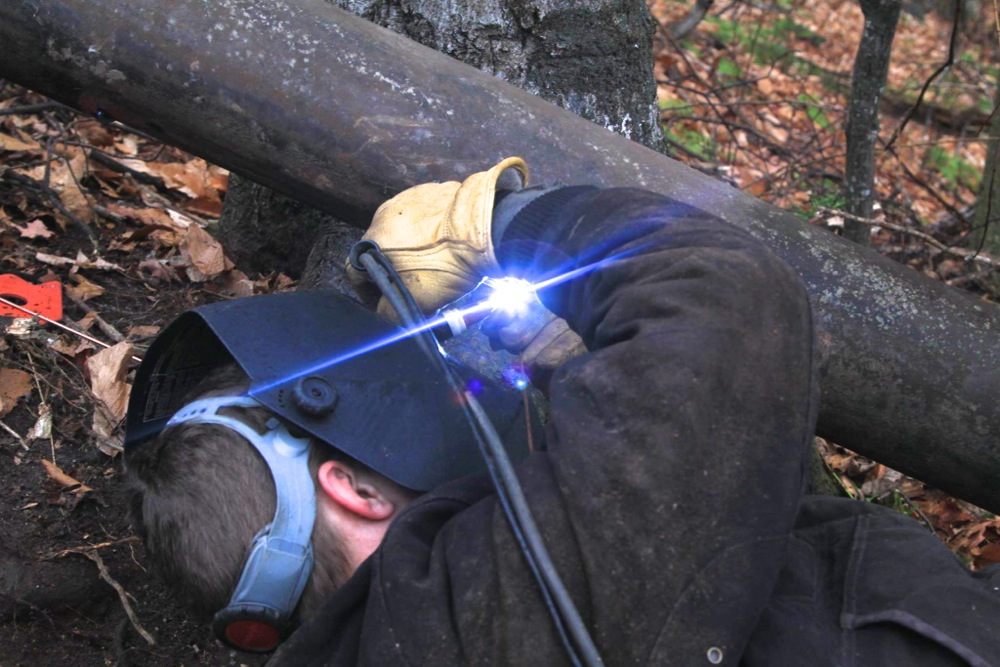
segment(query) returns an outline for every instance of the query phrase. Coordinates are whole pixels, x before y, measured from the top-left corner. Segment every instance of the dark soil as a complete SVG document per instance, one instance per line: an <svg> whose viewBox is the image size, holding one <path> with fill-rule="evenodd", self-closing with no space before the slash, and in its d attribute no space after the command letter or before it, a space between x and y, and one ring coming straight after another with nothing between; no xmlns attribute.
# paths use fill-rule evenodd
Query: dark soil
<svg viewBox="0 0 1000 667"><path fill-rule="evenodd" d="M264 658L234 651L216 641L207 623L192 618L147 568L142 546L127 517L121 457L102 454L91 427L94 405L85 362L96 350L57 352L52 343L76 346L81 340L48 324L35 323L27 337L11 333L12 318L0 318L0 369L19 369L31 375L33 387L0 422L0 547L0 665L34 667L77 665L260 665ZM161 326L183 310L226 295L214 284L189 282L180 271L167 282L156 283L136 268L142 261L177 254L148 235L134 243L120 243L125 235L145 230L141 224L101 216L85 228L55 210L51 194L7 171L49 159L27 153L1 152L0 161L0 274L12 274L34 283L57 280L70 287L74 272L103 287L105 292L86 301L86 306L123 334L140 325ZM104 196L96 176L80 179L91 206L105 205L110 199L139 207L154 194L127 177L103 185L137 193L134 200ZM77 116L57 108L32 116L43 137L76 139ZM73 258L82 250L93 260L93 234L102 258L123 270L98 270L45 264L37 260L37 252ZM141 627L156 639L149 644L129 619L119 593L101 577L93 556L100 557L109 578L119 584ZM52 407L52 437L26 440L43 404ZM0 92L0 108L38 103L41 98L8 86ZM66 298L62 322L75 326L86 321L87 310ZM48 474L42 460L51 462L91 491L58 482ZM52 236L29 238L20 232L32 219L41 219ZM161 192L171 204L183 208L185 196ZM17 137L19 132L0 116L0 131ZM186 156L167 151L156 160L179 161ZM141 331L135 338L139 355L149 336ZM89 335L108 340L96 325Z"/></svg>

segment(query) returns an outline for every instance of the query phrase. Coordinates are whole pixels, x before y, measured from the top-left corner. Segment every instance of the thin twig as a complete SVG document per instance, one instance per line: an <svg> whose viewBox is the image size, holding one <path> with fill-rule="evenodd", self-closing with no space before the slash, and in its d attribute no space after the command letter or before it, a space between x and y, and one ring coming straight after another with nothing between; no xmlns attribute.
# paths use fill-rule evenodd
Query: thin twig
<svg viewBox="0 0 1000 667"><path fill-rule="evenodd" d="M100 250L99 241L92 227L84 221L79 218L68 209L51 186L51 163L56 159L63 159L67 169L73 177L75 185L79 186L76 176L68 160L54 155L54 145L59 142L55 136L46 141L46 161L42 185L42 190L52 205L56 208L71 222L81 228L88 237L98 255Z"/></svg>
<svg viewBox="0 0 1000 667"><path fill-rule="evenodd" d="M934 188L912 170L898 154L894 148L890 148L887 152L894 157L909 179L924 190L948 211L964 224L967 220L966 216L953 204L944 199Z"/></svg>
<svg viewBox="0 0 1000 667"><path fill-rule="evenodd" d="M716 88L712 87L698 71L688 56L687 52L679 42L672 39L667 33L666 38L672 47L686 64L692 75L706 90L704 91L694 90L696 94L702 96L709 108L720 120L724 120L724 114L712 99L713 95L718 98L722 106L726 105L727 101ZM741 150L735 131L723 122L721 126L729 136L736 151ZM770 147L774 145L769 138L755 130L751 133L758 138L762 144ZM756 161L761 171L766 171L766 165L760 164L760 157L751 152L744 150L744 154ZM738 118L745 120L742 114L734 109L727 109ZM751 125L747 121L746 125Z"/></svg>
<svg viewBox="0 0 1000 667"><path fill-rule="evenodd" d="M830 103L826 104L801 100L797 98L773 98L775 99L756 100L750 99L729 101L725 103L730 107L757 106L773 107L783 105L798 107L813 107L821 110L834 111L843 111L843 105ZM660 110L661 115L670 112L683 112L709 105L705 103L689 103L684 105L672 106ZM668 80L657 80L659 84L668 85L689 92L701 92L696 89L680 85ZM757 77L756 80L768 77Z"/></svg>
<svg viewBox="0 0 1000 667"><path fill-rule="evenodd" d="M40 375L37 371L35 365L34 360L29 350L25 349L25 353L28 359L30 365L32 378L34 379L39 396L40 401L39 414L39 420L42 415L43 406L46 406L47 398L44 393L39 379ZM49 428L49 436L51 460L53 464L56 464L55 439Z"/></svg>
<svg viewBox="0 0 1000 667"><path fill-rule="evenodd" d="M879 494L875 500L882 500L891 494L896 493L898 498L908 505L913 512L916 512L917 515L931 533L932 534L938 534L934 529L934 525L924 512L905 494L901 488L895 486L890 489Z"/></svg>
<svg viewBox="0 0 1000 667"><path fill-rule="evenodd" d="M25 105L0 110L0 116L15 115L26 115L39 113L50 110L65 108L62 104L52 101Z"/></svg>
<svg viewBox="0 0 1000 667"><path fill-rule="evenodd" d="M152 634L145 630L139 621L137 615L128 600L129 596L127 592L116 580L112 578L105 565L101 557L96 550L88 550L80 553L94 562L97 566L102 579L114 588L128 617L134 628L143 638L150 645L155 645L156 641Z"/></svg>
<svg viewBox="0 0 1000 667"><path fill-rule="evenodd" d="M25 450L29 448L24 438L15 431L10 427L5 424L4 422L0 421L0 428L2 428L17 439L20 443L21 447Z"/></svg>
<svg viewBox="0 0 1000 667"><path fill-rule="evenodd" d="M118 595L121 603L133 627L149 645L155 645L156 641L152 635L142 627L135 612L132 607L128 599L128 594L119 582L113 579L109 573L102 559L95 549L78 552L84 556L91 560L97 565L100 576L103 580L114 588Z"/></svg>
<svg viewBox="0 0 1000 667"><path fill-rule="evenodd" d="M82 310L86 313L94 315L94 320L103 333L117 343L122 342L127 338L113 326L98 315L96 311L90 306L79 296L68 289L64 291L70 299Z"/></svg>
<svg viewBox="0 0 1000 667"><path fill-rule="evenodd" d="M47 561L58 559L71 554L83 554L87 552L113 547L125 544L130 544L140 542L141 538L134 536L124 538L91 545L89 544L65 549L40 556L40 560Z"/></svg>
<svg viewBox="0 0 1000 667"><path fill-rule="evenodd" d="M885 149L890 150L922 103L924 96L932 82L936 79L948 68L953 64L956 46L961 20L962 2L954 2L953 25L949 43L949 48L947 58L924 83L916 100L890 138Z"/></svg>
<svg viewBox="0 0 1000 667"><path fill-rule="evenodd" d="M939 241L929 234L884 221L863 218L841 210L824 207L817 207L817 211L826 214L839 216L843 218L919 238L931 245L941 252L969 261L973 261L985 264L996 269L1000 268L1000 260L984 253L979 253L969 250L951 247Z"/></svg>

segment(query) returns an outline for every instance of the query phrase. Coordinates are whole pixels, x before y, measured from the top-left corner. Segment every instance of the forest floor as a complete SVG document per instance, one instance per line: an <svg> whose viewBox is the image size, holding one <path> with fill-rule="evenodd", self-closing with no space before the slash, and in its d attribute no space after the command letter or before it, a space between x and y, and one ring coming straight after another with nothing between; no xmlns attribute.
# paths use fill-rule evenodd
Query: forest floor
<svg viewBox="0 0 1000 667"><path fill-rule="evenodd" d="M0 86L0 294L83 333L84 337L0 305L0 643L0 665L257 665L262 658L232 651L215 641L205 623L188 617L146 568L141 546L128 524L121 481L121 430L130 372L153 336L180 311L209 301L294 288L294 280L284 275L247 276L231 263L210 233L225 199L226 171L114 124L106 126L13 85ZM793 1L766 6L735 3L720 8L679 43L658 34L655 66L669 152L689 164L836 232L841 223L844 122L853 56L863 21L853 2ZM997 72L985 46L966 40L945 76L939 78L892 148L879 150L877 188L880 210L871 241L881 253L984 300L997 300L983 266L947 250L962 247L987 152L978 131L989 114ZM835 445L822 442L831 475L848 495L893 506L926 524L974 568L1000 561L1000 519ZM888 142L917 98L924 81L947 56L951 22L932 13L920 18L904 13L896 43L880 134ZM651 1L655 17L665 24L682 17L691 3ZM36 294L17 280L45 287Z"/></svg>

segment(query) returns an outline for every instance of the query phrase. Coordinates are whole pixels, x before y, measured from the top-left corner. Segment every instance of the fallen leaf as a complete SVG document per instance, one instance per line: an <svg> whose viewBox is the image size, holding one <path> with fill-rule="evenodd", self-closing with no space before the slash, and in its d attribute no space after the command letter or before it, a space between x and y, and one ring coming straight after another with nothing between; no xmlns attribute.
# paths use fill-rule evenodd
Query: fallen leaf
<svg viewBox="0 0 1000 667"><path fill-rule="evenodd" d="M80 134L92 145L106 147L114 144L114 137L104 124L97 120L92 118L88 118L78 121L75 125L76 131Z"/></svg>
<svg viewBox="0 0 1000 667"><path fill-rule="evenodd" d="M927 504L924 509L925 514L936 517L941 522L950 524L969 521L974 518L962 509L953 499L945 498L944 499Z"/></svg>
<svg viewBox="0 0 1000 667"><path fill-rule="evenodd" d="M132 135L124 135L114 142L114 148L120 153L127 156L135 156L138 152L138 143L136 138Z"/></svg>
<svg viewBox="0 0 1000 667"><path fill-rule="evenodd" d="M769 132L778 144L784 145L788 140L790 136L789 131L780 126L777 125L770 127Z"/></svg>
<svg viewBox="0 0 1000 667"><path fill-rule="evenodd" d="M51 165L49 186L57 193L60 200L68 211L79 220L85 223L93 223L95 214L93 208L78 184L86 172L86 156L80 152L71 159L67 160L56 160Z"/></svg>
<svg viewBox="0 0 1000 667"><path fill-rule="evenodd" d="M95 260L91 260L80 251L75 259L39 252L35 254L36 261L55 266L74 266L85 269L114 270L124 272L124 269L118 265L99 258Z"/></svg>
<svg viewBox="0 0 1000 667"><path fill-rule="evenodd" d="M159 226L165 228L173 229L178 227L164 209L151 207L143 208L134 208L111 202L107 206L108 210L118 215L141 222L145 225L154 226Z"/></svg>
<svg viewBox="0 0 1000 667"><path fill-rule="evenodd" d="M72 274L71 278L76 284L75 286L65 285L64 287L71 296L82 301L84 301L99 296L105 292L104 288L88 280L83 276L79 274Z"/></svg>
<svg viewBox="0 0 1000 667"><path fill-rule="evenodd" d="M0 150L14 152L26 152L41 153L41 147L38 143L31 140L25 141L4 133L0 133Z"/></svg>
<svg viewBox="0 0 1000 667"><path fill-rule="evenodd" d="M54 232L50 231L41 219L36 218L30 222L24 227L20 227L16 225L13 226L18 229L22 238L48 238L54 236Z"/></svg>
<svg viewBox="0 0 1000 667"><path fill-rule="evenodd" d="M88 312L81 318L75 322L75 325L78 330L89 331L96 321L97 316L97 312Z"/></svg>
<svg viewBox="0 0 1000 667"><path fill-rule="evenodd" d="M113 456L121 451L123 439L118 426L125 416L131 386L125 381L128 370L128 365L134 351L133 344L126 342L122 342L99 352L87 360L87 367L90 374L91 391L98 400L95 407L93 429L98 438L98 446L106 455Z"/></svg>
<svg viewBox="0 0 1000 667"><path fill-rule="evenodd" d="M215 282L221 291L235 297L241 297L252 296L254 293L254 283L242 272L237 269L233 269L220 275Z"/></svg>
<svg viewBox="0 0 1000 667"><path fill-rule="evenodd" d="M161 329L159 326L137 325L130 328L126 335L127 339L131 341L143 339L148 339L158 334Z"/></svg>
<svg viewBox="0 0 1000 667"><path fill-rule="evenodd" d="M214 218L220 217L222 209L222 203L218 196L203 196L193 199L183 207L187 210L194 213Z"/></svg>
<svg viewBox="0 0 1000 667"><path fill-rule="evenodd" d="M0 419L10 413L20 398L30 393L32 389L31 374L20 370L8 368L0 368Z"/></svg>
<svg viewBox="0 0 1000 667"><path fill-rule="evenodd" d="M216 239L196 225L192 225L180 245L182 252L187 254L190 258L192 266L186 268L189 279L195 282L204 282L235 266L225 255L222 246Z"/></svg>
<svg viewBox="0 0 1000 667"><path fill-rule="evenodd" d="M75 357L82 352L95 349L94 345L86 340L82 340L78 342L74 341L68 341L61 337L56 339L48 346L53 350L70 357Z"/></svg>
<svg viewBox="0 0 1000 667"><path fill-rule="evenodd" d="M78 251L76 259L76 265L81 268L107 270L116 270L124 273L124 269L118 265L107 261L99 257L91 261L82 251Z"/></svg>
<svg viewBox="0 0 1000 667"><path fill-rule="evenodd" d="M51 408L48 404L44 402L39 405L39 416L34 424L25 437L26 440L47 439L51 436L52 422L52 413Z"/></svg>
<svg viewBox="0 0 1000 667"><path fill-rule="evenodd" d="M178 211L171 209L167 209L167 214L171 217L172 221L182 228L186 229L193 225L197 225L197 223L190 217Z"/></svg>
<svg viewBox="0 0 1000 667"><path fill-rule="evenodd" d="M766 193L769 189L770 185L767 179L761 178L753 181L747 186L743 190L752 196L759 197Z"/></svg>
<svg viewBox="0 0 1000 667"><path fill-rule="evenodd" d="M995 543L991 543L983 546L978 555L982 559L993 563L1000 562L1000 544Z"/></svg>
<svg viewBox="0 0 1000 667"><path fill-rule="evenodd" d="M60 467L48 460L42 458L41 463L49 477L64 487L76 487L71 490L75 493L82 494L93 490L64 472Z"/></svg>
<svg viewBox="0 0 1000 667"><path fill-rule="evenodd" d="M8 325L6 327L4 331L7 335L18 337L24 337L30 335L34 327L35 321L32 317L25 318L16 318ZM0 414L0 418L4 415Z"/></svg>
<svg viewBox="0 0 1000 667"><path fill-rule="evenodd" d="M178 279L177 274L160 260L154 259L147 259L138 264L137 269L140 275L146 280L154 285L173 282Z"/></svg>

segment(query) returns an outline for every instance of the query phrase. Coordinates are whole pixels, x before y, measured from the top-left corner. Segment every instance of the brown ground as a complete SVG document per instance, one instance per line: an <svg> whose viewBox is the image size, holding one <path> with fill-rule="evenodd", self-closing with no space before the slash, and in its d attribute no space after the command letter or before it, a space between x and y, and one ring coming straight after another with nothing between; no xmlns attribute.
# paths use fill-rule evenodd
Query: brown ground
<svg viewBox="0 0 1000 667"><path fill-rule="evenodd" d="M130 363L126 350L124 367L91 343L48 324L35 323L21 336L10 317L0 320L6 332L0 340L0 530L0 665L191 665L260 664L259 658L233 652L216 642L206 625L189 619L144 566L143 552L126 519L119 456L110 456L120 444L120 427L104 438L93 425L97 391L113 404L116 390L121 397ZM219 213L226 175L181 153L101 125L58 107L38 113L0 116L1 168L9 169L0 178L0 274L14 275L33 283L60 281L65 291L63 322L111 343L109 332L121 332L138 354L158 328L184 309L255 288L238 273L215 266L217 248L185 230ZM148 160L150 174L116 172L97 160L95 150L122 159ZM44 99L8 85L0 93L0 109L43 103ZM138 626L129 621L116 591L101 578L93 557L98 555L110 579L120 585L137 617ZM46 410L51 410L51 429L34 428ZM121 403L112 409L111 424L121 417ZM272 289L278 280L264 280L257 289ZM156 644L143 640L137 626L151 634ZM101 269L97 257L110 265Z"/></svg>

